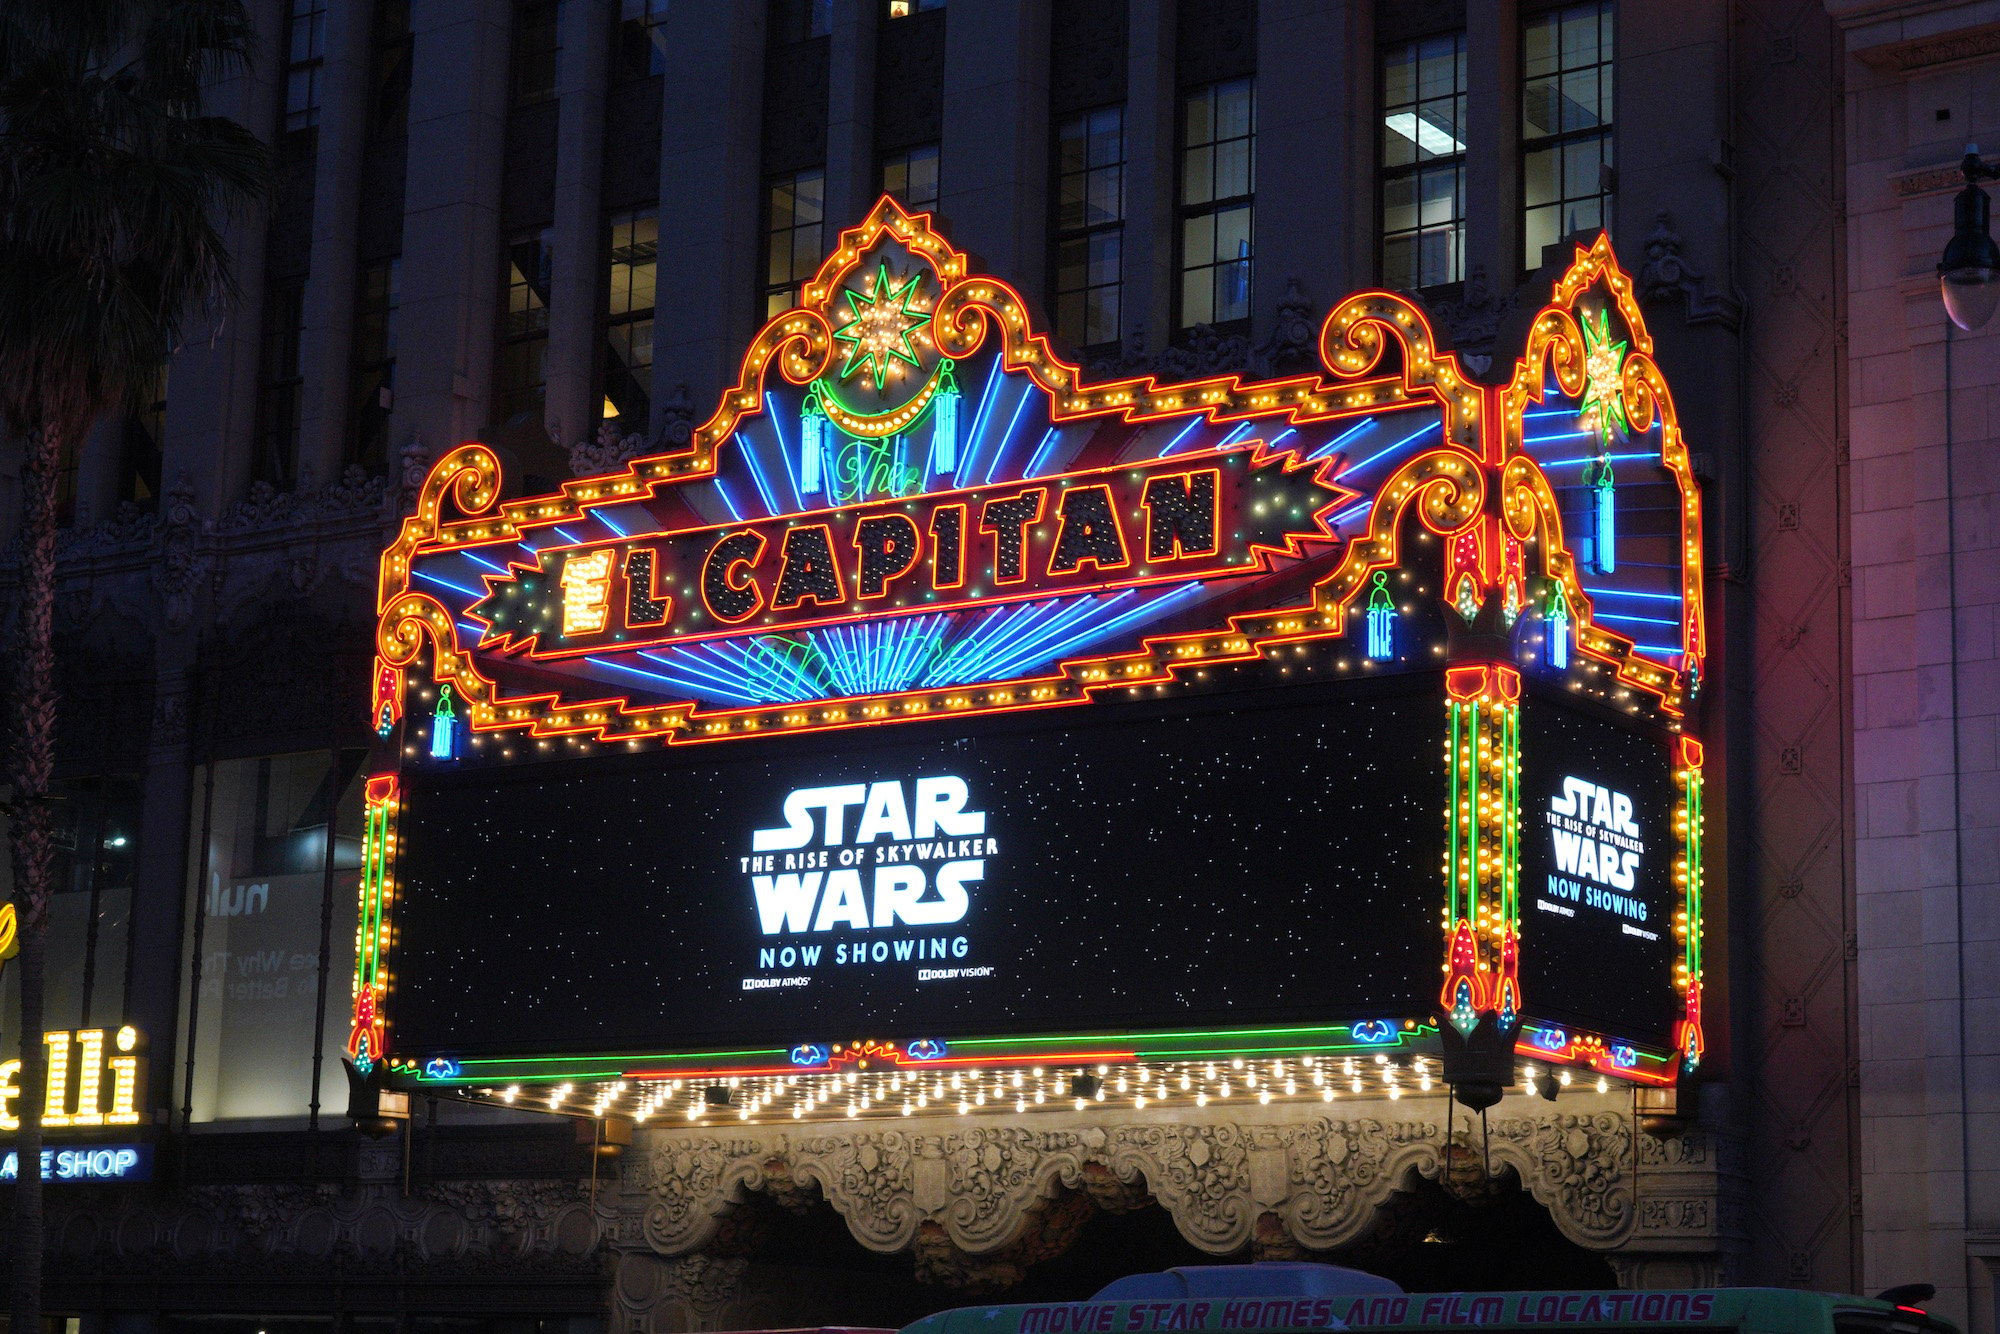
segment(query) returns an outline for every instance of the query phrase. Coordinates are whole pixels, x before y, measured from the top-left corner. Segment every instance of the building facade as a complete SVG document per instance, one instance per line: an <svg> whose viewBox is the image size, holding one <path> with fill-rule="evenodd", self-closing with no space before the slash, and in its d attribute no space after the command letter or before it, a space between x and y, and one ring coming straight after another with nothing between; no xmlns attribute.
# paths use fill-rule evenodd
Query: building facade
<svg viewBox="0 0 2000 1334"><path fill-rule="evenodd" d="M1977 603L1984 510L1958 492L1955 546L1923 547L1907 449L1919 422L1960 459L1980 447L1976 336L1958 346L1953 437L1945 433L1941 317L1928 270L1949 218L1942 168L1984 127L1982 13L1927 6L1266 0L515 0L255 0L260 60L215 89L215 108L270 136L283 178L272 212L236 237L242 301L212 337L174 356L152 411L100 427L73 461L62 569L63 767L77 844L53 927L51 1026L143 1034L152 1182L52 1185L52 1299L91 1317L226 1325L332 1311L346 1321L615 1320L628 1329L895 1321L978 1292L1087 1292L1095 1279L1203 1255L1334 1255L1435 1286L1738 1281L1845 1289L1929 1280L1973 1330L1994 1328L1978 1062L1978 815L1992 732L1938 721L1981 717L1991 627L1954 620L1941 715L1910 608ZM409 1128L372 1142L349 1129L343 1052L364 820L378 554L446 449L482 440L523 495L685 445L736 378L743 350L886 191L1023 294L1056 350L1102 376L1271 378L1311 367L1325 313L1347 293L1379 286L1415 294L1470 372L1503 376L1576 235L1604 230L1633 278L1701 480L1710 649L1699 725L1709 754L1708 1054L1697 1093L1659 1137L1624 1093L1507 1098L1493 1114L1490 1178L1446 1151L1465 1121L1368 1093L1329 1119L1263 1105L1155 1118L1082 1113L814 1134L645 1131L614 1161L567 1119L419 1102ZM1912 601L1921 558L1959 552L1948 602ZM1922 366L1939 412L1905 411ZM1916 1030L1932 1044L1920 1081L1907 1064Z"/></svg>

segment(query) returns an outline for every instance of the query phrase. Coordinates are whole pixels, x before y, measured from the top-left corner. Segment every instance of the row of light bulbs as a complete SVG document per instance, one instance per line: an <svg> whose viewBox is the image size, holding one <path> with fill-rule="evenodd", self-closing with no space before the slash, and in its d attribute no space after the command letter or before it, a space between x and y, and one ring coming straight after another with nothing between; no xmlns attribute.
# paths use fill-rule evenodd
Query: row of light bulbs
<svg viewBox="0 0 2000 1334"><path fill-rule="evenodd" d="M1003 1114L1122 1107L1140 1112L1153 1107L1205 1107L1213 1103L1333 1102L1343 1096L1378 1096L1393 1101L1412 1094L1443 1093L1442 1071L1434 1057L1376 1054L1372 1056L1312 1056L1265 1060L1248 1059L945 1070L912 1066L783 1075L618 1080L581 1086L567 1082L542 1090L513 1085L475 1090L478 1096L508 1105L573 1115L628 1117L638 1124L854 1120L871 1117ZM1523 1067L1523 1088L1534 1088L1535 1068ZM1572 1073L1563 1069L1554 1076L1562 1086L1571 1085ZM1596 1080L1598 1092L1609 1091L1607 1079Z"/></svg>

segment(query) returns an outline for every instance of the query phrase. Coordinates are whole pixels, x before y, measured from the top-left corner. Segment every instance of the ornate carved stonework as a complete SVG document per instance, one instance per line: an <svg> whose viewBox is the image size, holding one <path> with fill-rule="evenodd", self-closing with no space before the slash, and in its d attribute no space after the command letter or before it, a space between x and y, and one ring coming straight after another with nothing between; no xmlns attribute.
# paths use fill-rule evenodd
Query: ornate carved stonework
<svg viewBox="0 0 2000 1334"><path fill-rule="evenodd" d="M621 1212L643 1214L644 1227L610 1244L622 1251L620 1301L638 1326L652 1318L625 1288L657 1294L666 1282L657 1266L717 1250L717 1239L758 1191L796 1202L800 1190L816 1190L868 1249L912 1252L920 1277L977 1290L1016 1282L1027 1264L1061 1249L1096 1208L1127 1209L1149 1200L1166 1209L1187 1242L1214 1255L1303 1256L1335 1250L1375 1229L1397 1193L1446 1176L1445 1102L1429 1097L1398 1102L1354 1100L1301 1119L1295 1109L1211 1106L1122 1123L1097 1114L1045 1113L1014 1121L914 1120L824 1128L747 1127L731 1135L693 1128L643 1131L626 1165ZM1662 1264L1705 1274L1727 1274L1742 1231L1736 1198L1741 1170L1714 1132L1694 1128L1662 1141L1640 1133L1623 1096L1578 1093L1554 1105L1514 1098L1491 1116L1482 1137L1458 1113L1448 1190L1474 1198L1500 1173L1513 1173L1569 1239L1586 1249L1618 1256L1638 1278ZM701 1319L698 1303L680 1302L678 1320Z"/></svg>
<svg viewBox="0 0 2000 1334"><path fill-rule="evenodd" d="M1674 228L1670 213L1662 209L1656 216L1655 224L1645 241L1646 257L1637 277L1642 300L1647 303L1682 301L1690 324L1720 322L1733 329L1741 320L1741 302L1730 296L1713 290L1705 275L1689 264L1682 253L1683 239Z"/></svg>

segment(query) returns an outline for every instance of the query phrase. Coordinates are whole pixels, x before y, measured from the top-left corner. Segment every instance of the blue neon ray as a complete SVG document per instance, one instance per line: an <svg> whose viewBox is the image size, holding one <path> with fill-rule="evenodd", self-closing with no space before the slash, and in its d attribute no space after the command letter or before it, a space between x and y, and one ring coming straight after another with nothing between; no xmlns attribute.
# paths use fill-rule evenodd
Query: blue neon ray
<svg viewBox="0 0 2000 1334"><path fill-rule="evenodd" d="M1330 455L1346 442L1356 436L1380 426L1380 418L1370 417L1353 427L1339 436L1314 450L1306 456L1309 461L1315 461Z"/></svg>
<svg viewBox="0 0 2000 1334"><path fill-rule="evenodd" d="M1174 452L1185 438L1202 424L1203 418L1198 416L1193 419L1161 449L1156 457L1165 457Z"/></svg>
<svg viewBox="0 0 2000 1334"><path fill-rule="evenodd" d="M953 486L962 486L967 475L970 458L976 450L986 423L998 394L1000 383L1005 377L1000 367L996 364L989 373L972 420L965 447L960 454L957 467L953 472Z"/></svg>
<svg viewBox="0 0 2000 1334"><path fill-rule="evenodd" d="M993 457L982 479L982 484L990 484L999 466L1012 444L1021 419L1021 415L1034 393L1032 384L1028 392L1024 393Z"/></svg>
<svg viewBox="0 0 2000 1334"><path fill-rule="evenodd" d="M1614 621L1623 623L1644 624L1668 626L1678 626L1682 623L1677 619L1639 616L1630 614L1599 611L1594 613L1593 619L1600 621Z"/></svg>
<svg viewBox="0 0 2000 1334"><path fill-rule="evenodd" d="M629 532L611 519L608 514L598 510L592 510L590 516L621 538L629 536Z"/></svg>
<svg viewBox="0 0 2000 1334"><path fill-rule="evenodd" d="M1441 429L1442 421L1433 421L1363 460L1342 470L1341 477L1353 473L1406 446L1428 433Z"/></svg>
<svg viewBox="0 0 2000 1334"><path fill-rule="evenodd" d="M567 542L573 545L581 545L583 540L569 532L561 526L556 526L552 529Z"/></svg>
<svg viewBox="0 0 2000 1334"><path fill-rule="evenodd" d="M1289 428L1267 443L1267 448L1274 450L1286 440L1298 434L1296 428Z"/></svg>
<svg viewBox="0 0 2000 1334"><path fill-rule="evenodd" d="M460 553L473 562L493 572L503 574L507 573L504 567L478 556L467 549Z"/></svg>
<svg viewBox="0 0 2000 1334"><path fill-rule="evenodd" d="M1240 424L1219 442L1218 447L1227 446L1243 438L1253 429L1255 423L1247 421Z"/></svg>
<svg viewBox="0 0 2000 1334"><path fill-rule="evenodd" d="M451 589L475 600L483 598L487 594L422 570L411 570L414 576L443 587Z"/></svg>
<svg viewBox="0 0 2000 1334"><path fill-rule="evenodd" d="M1678 603L1682 600L1679 594L1658 593L1630 590L1626 590L1606 587L1601 589L1587 589L1593 598L1602 596L1636 598L1650 600L1669 601Z"/></svg>
<svg viewBox="0 0 2000 1334"><path fill-rule="evenodd" d="M1600 456L1585 456L1583 457L1549 460L1536 460L1543 469L1565 466L1583 465L1598 462ZM1658 456L1650 452L1611 454L1609 458L1612 462L1627 461L1658 461Z"/></svg>
<svg viewBox="0 0 2000 1334"><path fill-rule="evenodd" d="M774 515L781 512L757 461L754 448L742 432L738 432L734 437L738 450L748 469L757 492L764 504L766 515Z"/></svg>
<svg viewBox="0 0 2000 1334"><path fill-rule="evenodd" d="M1036 449L1023 476L1031 478L1040 475L1041 467L1060 435L1059 428L1051 426Z"/></svg>
<svg viewBox="0 0 2000 1334"><path fill-rule="evenodd" d="M729 512L738 522L742 522L744 518L743 514L719 476L715 476L712 480L715 491L723 501Z"/></svg>
<svg viewBox="0 0 2000 1334"><path fill-rule="evenodd" d="M805 506L792 460L792 452L785 438L777 406L771 393L765 392L766 414L777 442L779 455L794 502L794 509L803 510Z"/></svg>

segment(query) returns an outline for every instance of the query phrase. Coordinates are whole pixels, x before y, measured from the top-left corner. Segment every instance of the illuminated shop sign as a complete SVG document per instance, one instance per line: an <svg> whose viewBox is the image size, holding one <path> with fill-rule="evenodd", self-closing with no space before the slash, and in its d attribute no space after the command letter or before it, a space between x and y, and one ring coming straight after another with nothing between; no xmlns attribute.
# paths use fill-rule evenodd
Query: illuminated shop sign
<svg viewBox="0 0 2000 1334"><path fill-rule="evenodd" d="M539 495L508 498L494 451L468 443L439 458L381 564L371 718L384 742L369 786L351 1058L439 1081L591 1051L593 1078L688 1068L823 1068L866 1048L907 1060L1028 1058L1017 1039L1101 1024L1091 1050L1146 1052L1153 1036L1199 1015L1204 1052L1343 1037L1432 1033L1445 1051L1511 1048L1664 1083L1701 1059L1701 749L1686 732L1705 654L1698 486L1634 293L1604 240L1577 252L1513 361L1478 379L1437 343L1422 307L1395 292L1356 293L1328 312L1311 366L1276 378L1093 379L1053 351L1022 297L885 198L747 348L737 380L685 444Z"/></svg>
<svg viewBox="0 0 2000 1334"><path fill-rule="evenodd" d="M152 1146L142 1143L44 1149L41 1154L41 1174L44 1181L75 1181L90 1182L151 1180ZM9 1149L0 1160L0 1182L17 1179L19 1168L18 1153Z"/></svg>

